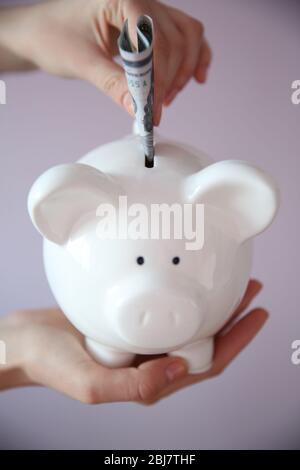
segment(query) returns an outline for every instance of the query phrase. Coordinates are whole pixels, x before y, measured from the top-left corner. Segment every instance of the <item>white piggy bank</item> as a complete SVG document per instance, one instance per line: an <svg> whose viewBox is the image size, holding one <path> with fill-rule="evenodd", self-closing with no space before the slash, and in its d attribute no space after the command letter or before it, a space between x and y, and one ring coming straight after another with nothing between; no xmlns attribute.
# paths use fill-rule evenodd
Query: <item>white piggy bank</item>
<svg viewBox="0 0 300 470"><path fill-rule="evenodd" d="M143 152L135 135L97 148L76 163L57 166L45 172L33 185L28 198L29 213L35 226L44 237L44 260L47 277L56 300L68 318L85 337L87 349L99 362L112 367L129 365L136 354L155 354L166 353L186 358L191 374L206 370L211 366L213 355L213 336L226 322L244 294L249 278L252 252L251 239L266 228L273 221L278 205L278 192L272 180L266 173L250 164L235 159L214 163L206 156L188 146L161 140L157 142L154 168L145 168ZM199 208L195 231L199 235L197 249L191 244L192 238L158 234L145 236L144 226L139 238L131 225L132 236L110 231L120 213L120 199L124 218L125 200L127 205L128 224L141 225L154 207L166 213L171 208Z"/></svg>

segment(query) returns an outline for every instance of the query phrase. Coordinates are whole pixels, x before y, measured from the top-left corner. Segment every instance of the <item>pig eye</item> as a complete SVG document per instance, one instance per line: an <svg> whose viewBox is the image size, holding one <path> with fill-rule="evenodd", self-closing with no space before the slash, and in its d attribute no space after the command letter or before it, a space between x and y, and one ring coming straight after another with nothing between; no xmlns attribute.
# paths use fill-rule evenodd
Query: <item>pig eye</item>
<svg viewBox="0 0 300 470"><path fill-rule="evenodd" d="M140 256L138 257L137 257L136 261L138 265L143 265L145 261L144 258L145 257Z"/></svg>
<svg viewBox="0 0 300 470"><path fill-rule="evenodd" d="M175 265L178 265L180 262L180 258L177 256L176 256L172 259L172 263Z"/></svg>

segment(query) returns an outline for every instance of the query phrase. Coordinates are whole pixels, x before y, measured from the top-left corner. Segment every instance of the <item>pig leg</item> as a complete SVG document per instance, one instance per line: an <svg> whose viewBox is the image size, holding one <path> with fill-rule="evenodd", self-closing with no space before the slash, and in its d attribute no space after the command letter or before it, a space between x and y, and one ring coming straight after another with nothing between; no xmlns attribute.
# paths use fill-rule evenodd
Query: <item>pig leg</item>
<svg viewBox="0 0 300 470"><path fill-rule="evenodd" d="M175 351L170 352L169 355L180 357L184 358L187 362L189 370L189 373L194 374L204 372L210 369L212 364L214 344L213 346L213 338L209 338L207 339L198 341L187 345Z"/></svg>
<svg viewBox="0 0 300 470"><path fill-rule="evenodd" d="M98 362L105 366L111 367L113 368L129 366L132 362L136 354L120 351L116 349L108 347L89 338L86 338L85 341L87 350L92 357Z"/></svg>

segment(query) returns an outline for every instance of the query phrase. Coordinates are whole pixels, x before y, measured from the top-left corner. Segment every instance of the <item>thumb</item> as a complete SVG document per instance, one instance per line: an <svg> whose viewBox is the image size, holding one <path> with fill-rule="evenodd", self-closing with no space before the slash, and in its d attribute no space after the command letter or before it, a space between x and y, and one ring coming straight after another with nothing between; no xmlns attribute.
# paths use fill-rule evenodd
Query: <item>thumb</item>
<svg viewBox="0 0 300 470"><path fill-rule="evenodd" d="M143 403L153 403L167 386L181 378L187 374L187 366L184 360L180 358L168 357L158 359L154 359L142 364L137 368L133 367L112 369L107 368L98 363L90 362L88 368L85 364L84 371L84 375L76 373L80 377L81 383L87 391L84 394L89 398L81 400L90 403L99 403L121 401L133 401Z"/></svg>
<svg viewBox="0 0 300 470"><path fill-rule="evenodd" d="M131 96L128 90L128 86L124 72L121 66L116 63L112 60L102 57L98 57L94 63L85 68L85 78L122 107L132 116L134 116L133 104Z"/></svg>

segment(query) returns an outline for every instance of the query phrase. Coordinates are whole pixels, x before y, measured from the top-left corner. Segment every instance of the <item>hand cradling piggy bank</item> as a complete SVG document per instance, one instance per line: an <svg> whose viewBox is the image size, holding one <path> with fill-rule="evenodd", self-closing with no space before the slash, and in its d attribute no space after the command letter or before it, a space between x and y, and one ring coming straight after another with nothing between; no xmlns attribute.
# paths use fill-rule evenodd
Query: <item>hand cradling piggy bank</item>
<svg viewBox="0 0 300 470"><path fill-rule="evenodd" d="M100 147L82 158L78 163L61 165L47 171L37 179L30 192L28 202L29 212L35 226L44 237L44 260L47 277L57 302L68 318L85 337L87 349L96 360L111 367L128 366L137 354L156 354L165 353L186 358L190 373L198 373L210 368L213 356L213 337L226 322L243 296L249 279L252 253L251 239L266 228L272 221L278 208L278 192L271 178L263 171L245 162L230 160L214 163L206 156L191 147L160 139L157 143L154 168L145 168L143 153L135 135ZM129 216L133 221L137 206L150 214L153 207L198 206L203 208L203 216L195 229L202 233L203 242L200 248L187 249L187 240L182 237L149 237L103 236L104 226L112 222L120 212L120 195L129 207L136 206ZM115 214L108 209L115 208Z"/></svg>

